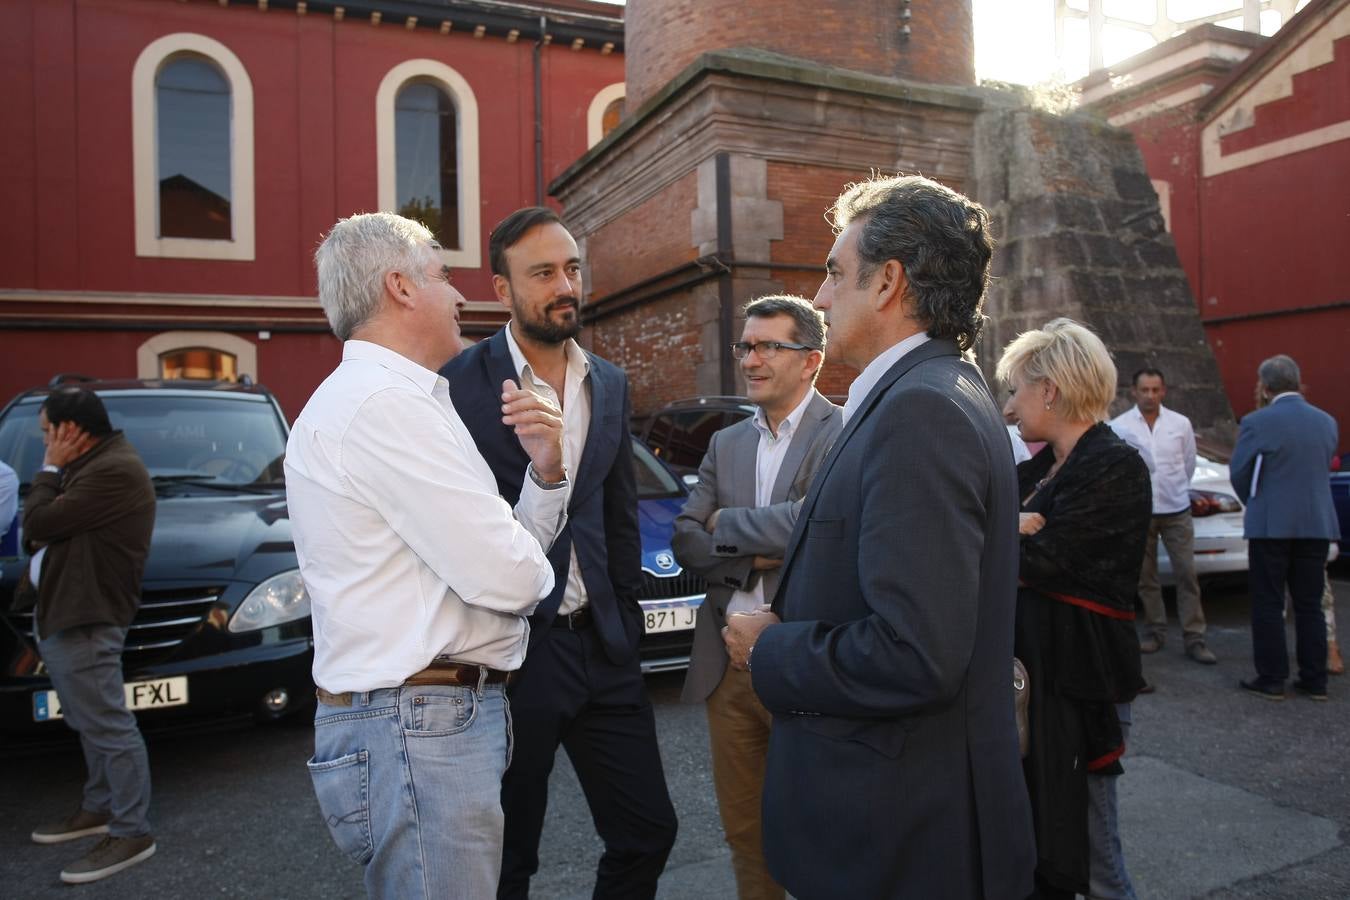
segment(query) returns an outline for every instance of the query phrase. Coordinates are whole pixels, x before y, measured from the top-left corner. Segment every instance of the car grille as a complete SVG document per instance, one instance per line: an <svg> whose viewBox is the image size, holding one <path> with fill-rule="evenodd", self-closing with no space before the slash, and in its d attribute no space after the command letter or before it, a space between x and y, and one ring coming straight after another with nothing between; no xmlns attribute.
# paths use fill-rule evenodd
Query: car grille
<svg viewBox="0 0 1350 900"><path fill-rule="evenodd" d="M123 655L124 672L129 673L169 658L178 646L198 632L224 591L223 585L197 587L145 590L142 594L142 602L129 629ZM30 642L34 642L33 611L7 614L11 625Z"/></svg>
<svg viewBox="0 0 1350 900"><path fill-rule="evenodd" d="M638 600L663 600L704 595L706 591L706 581L701 577L687 569L679 574L667 577L656 577L649 572L643 571L643 587L638 596Z"/></svg>

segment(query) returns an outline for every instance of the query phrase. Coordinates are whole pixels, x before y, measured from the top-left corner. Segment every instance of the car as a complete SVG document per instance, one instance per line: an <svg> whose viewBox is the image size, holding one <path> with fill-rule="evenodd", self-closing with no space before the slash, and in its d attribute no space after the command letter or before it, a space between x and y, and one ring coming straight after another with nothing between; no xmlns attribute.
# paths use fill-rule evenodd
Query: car
<svg viewBox="0 0 1350 900"><path fill-rule="evenodd" d="M1244 507L1233 493L1227 464L1228 453L1221 448L1208 446L1197 452L1197 465L1190 484L1190 497L1194 534L1193 546L1196 574L1201 577L1234 575L1248 570L1247 542L1243 536ZM1175 583L1171 562L1163 545L1159 539L1158 569L1161 582L1170 585Z"/></svg>
<svg viewBox="0 0 1350 900"><path fill-rule="evenodd" d="M642 439L656 456L687 483L696 482L698 470L713 433L753 415L756 408L745 396L701 396L676 401L664 407L650 417L639 433Z"/></svg>
<svg viewBox="0 0 1350 900"><path fill-rule="evenodd" d="M674 521L688 498L688 489L681 479L640 440L633 436L632 441L637 479L639 525L642 542L642 567L643 587L638 599L643 612L645 633L639 646L640 665L644 673L678 670L688 666L696 614L704 599L706 584L702 577L680 566L673 552Z"/></svg>
<svg viewBox="0 0 1350 900"><path fill-rule="evenodd" d="M1342 542L1350 542L1350 453L1345 453L1337 458L1335 467L1330 474L1330 485Z"/></svg>
<svg viewBox="0 0 1350 900"><path fill-rule="evenodd" d="M298 568L284 492L283 463L288 427L280 406L266 388L243 380L239 383L165 380L85 381L102 399L114 427L123 431L148 468L157 494L156 520L142 585L142 604L129 630L123 658L128 704L146 726L187 718L251 713L263 720L277 719L309 708L314 695L311 673L313 647L309 601ZM0 562L0 730L12 735L64 732L58 700L36 651L32 610L12 610L12 595L27 560L19 539ZM59 376L48 389L25 391L0 410L0 456L20 474L22 496L42 461L44 449L37 416L44 398L64 380Z"/></svg>

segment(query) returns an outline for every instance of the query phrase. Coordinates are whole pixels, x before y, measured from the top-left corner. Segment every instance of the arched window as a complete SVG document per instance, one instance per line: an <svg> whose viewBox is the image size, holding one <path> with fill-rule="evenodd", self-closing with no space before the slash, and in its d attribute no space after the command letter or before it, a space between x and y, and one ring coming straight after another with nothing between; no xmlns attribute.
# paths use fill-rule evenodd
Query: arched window
<svg viewBox="0 0 1350 900"><path fill-rule="evenodd" d="M224 240L232 238L230 208L230 92L227 80L211 60L194 54L174 57L164 64L156 79L157 170L159 198L159 236Z"/></svg>
<svg viewBox="0 0 1350 900"><path fill-rule="evenodd" d="M238 380L237 356L213 347L192 347L178 349L159 354L159 377L166 379L185 379L227 381L233 382Z"/></svg>
<svg viewBox="0 0 1350 900"><path fill-rule="evenodd" d="M258 380L257 346L246 338L223 332L189 331L162 332L143 342L137 349L137 377L144 379L198 379L236 381L243 374Z"/></svg>
<svg viewBox="0 0 1350 900"><path fill-rule="evenodd" d="M455 108L448 94L432 81L407 82L398 92L395 103L395 134L398 213L422 222L432 231L443 248L459 250L458 149Z"/></svg>
<svg viewBox="0 0 1350 900"><path fill-rule="evenodd" d="M379 207L424 222L442 244L442 258L446 265L462 268L481 268L480 216L478 170L478 115L475 95L466 80L449 66L432 60L422 59L406 61L388 72L378 88L376 100Z"/></svg>
<svg viewBox="0 0 1350 900"><path fill-rule="evenodd" d="M251 82L239 59L223 44L201 35L181 33L164 36L145 48L136 61L132 76L133 147L136 251L138 256L238 260L254 260L253 133L253 104Z"/></svg>
<svg viewBox="0 0 1350 900"><path fill-rule="evenodd" d="M626 87L624 83L617 83L605 87L594 96L588 108L587 119L587 146L589 150L618 125L624 114L624 101L626 94Z"/></svg>

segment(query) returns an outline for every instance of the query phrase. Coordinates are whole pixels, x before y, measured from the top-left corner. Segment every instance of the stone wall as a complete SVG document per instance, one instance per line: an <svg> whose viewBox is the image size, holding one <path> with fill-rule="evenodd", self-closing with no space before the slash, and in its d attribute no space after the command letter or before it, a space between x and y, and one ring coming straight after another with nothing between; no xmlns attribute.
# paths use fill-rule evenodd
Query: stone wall
<svg viewBox="0 0 1350 900"><path fill-rule="evenodd" d="M1062 315L1090 324L1112 351L1118 370L1118 395L1112 414L1130 407L1129 378L1140 367L1152 366L1164 371L1169 387L1167 405L1189 416L1199 434L1230 443L1236 430L1215 359L1205 338L1196 306L1138 149L1130 133L1084 117L1058 117L1032 110L993 105L976 119L973 196L991 212L999 242L985 309L991 320L979 347L979 360L990 381L1000 351L1016 335Z"/></svg>

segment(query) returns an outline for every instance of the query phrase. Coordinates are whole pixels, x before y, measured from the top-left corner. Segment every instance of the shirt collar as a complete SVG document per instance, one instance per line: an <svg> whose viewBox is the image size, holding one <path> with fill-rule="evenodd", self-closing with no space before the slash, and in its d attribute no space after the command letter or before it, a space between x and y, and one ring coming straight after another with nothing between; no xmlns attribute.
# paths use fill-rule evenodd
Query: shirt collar
<svg viewBox="0 0 1350 900"><path fill-rule="evenodd" d="M343 343L343 360L361 360L370 361L407 378L429 395L441 377L438 373L428 369L393 350L382 345L366 341L352 339Z"/></svg>
<svg viewBox="0 0 1350 900"><path fill-rule="evenodd" d="M792 436L804 415L806 409L816 393L814 389L809 390L796 407L780 422L776 436L769 430L767 419L762 407L757 407L753 419L755 427L763 434L769 436L771 440L783 439Z"/></svg>
<svg viewBox="0 0 1350 900"><path fill-rule="evenodd" d="M589 373L591 364L586 355L574 339L568 338L564 345L568 371L584 379ZM533 373L516 340L508 323L505 329L505 335L514 370L523 377L528 369L532 378Z"/></svg>
<svg viewBox="0 0 1350 900"><path fill-rule="evenodd" d="M849 389L843 415L846 422L886 372L906 354L932 339L926 332L920 331L895 344L873 359L853 382Z"/></svg>
<svg viewBox="0 0 1350 900"><path fill-rule="evenodd" d="M1296 391L1287 391L1276 395L1271 399L1270 403L1272 404L1287 397L1296 396L1301 396L1300 392Z"/></svg>

